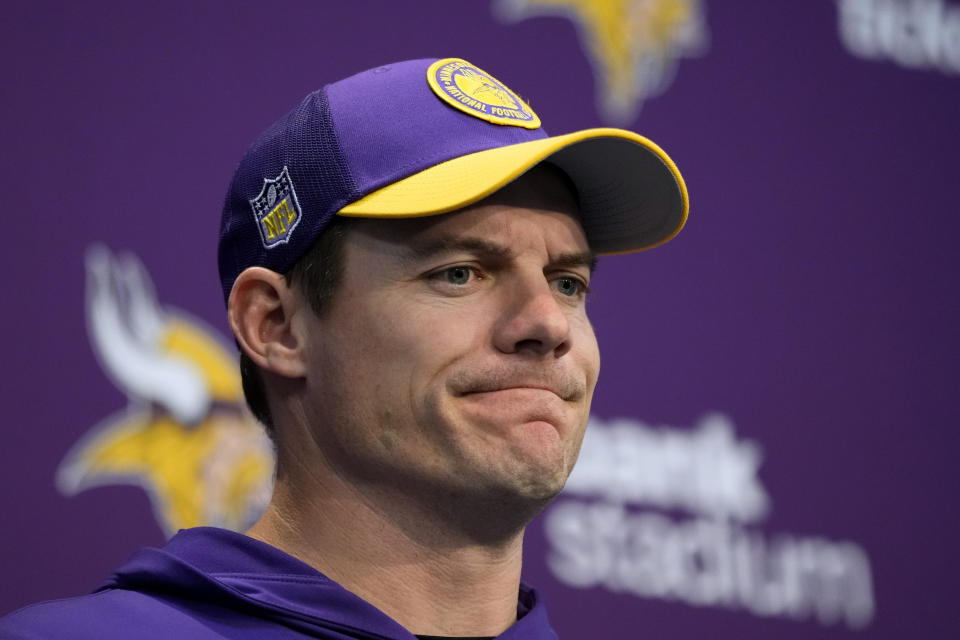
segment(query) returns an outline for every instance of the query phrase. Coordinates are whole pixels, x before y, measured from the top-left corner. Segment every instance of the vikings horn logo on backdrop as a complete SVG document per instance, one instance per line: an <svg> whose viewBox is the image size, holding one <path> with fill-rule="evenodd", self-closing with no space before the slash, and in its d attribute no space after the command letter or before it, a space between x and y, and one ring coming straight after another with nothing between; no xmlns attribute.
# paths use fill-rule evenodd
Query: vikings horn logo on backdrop
<svg viewBox="0 0 960 640"><path fill-rule="evenodd" d="M582 46L593 66L597 84L597 103L604 120L612 124L627 125L636 118L645 100L663 93L672 82L679 58L702 55L706 51L708 40L704 11L701 0L495 0L493 7L496 14L507 22L516 22L535 16L559 15L570 19L577 25Z"/></svg>
<svg viewBox="0 0 960 640"><path fill-rule="evenodd" d="M68 496L98 485L134 484L143 487L150 497L159 524L169 536L181 528L208 524L242 531L257 519L270 498L274 463L272 447L262 429L245 409L235 357L215 331L182 313L159 307L150 277L138 259L131 255L114 256L104 247L92 247L87 256L86 315L91 344L105 373L128 397L127 407L106 418L73 447L57 471L57 487Z"/></svg>

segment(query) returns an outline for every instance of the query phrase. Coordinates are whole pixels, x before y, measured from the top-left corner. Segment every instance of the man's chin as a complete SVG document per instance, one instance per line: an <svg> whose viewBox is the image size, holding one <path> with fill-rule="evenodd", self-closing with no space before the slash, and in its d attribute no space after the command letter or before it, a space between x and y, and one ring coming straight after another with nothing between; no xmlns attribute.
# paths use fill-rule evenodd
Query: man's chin
<svg viewBox="0 0 960 640"><path fill-rule="evenodd" d="M563 486L563 482L545 482L541 479L534 481L515 478L508 482L503 481L491 482L480 488L461 494L456 511L460 514L454 519L458 527L471 531L472 537L478 541L494 542L507 540L523 531L526 526L558 495Z"/></svg>
<svg viewBox="0 0 960 640"><path fill-rule="evenodd" d="M544 506L555 498L562 490L565 484L567 473L557 473L549 476L540 475L529 479L518 487L518 497L532 501L538 502L542 502Z"/></svg>
<svg viewBox="0 0 960 640"><path fill-rule="evenodd" d="M509 469L500 469L499 477L491 478L486 490L492 495L497 495L505 506L509 503L513 503L511 507L521 512L532 509L538 512L557 496L564 487L569 471L562 460L547 461L541 458L532 460L520 459L514 460Z"/></svg>

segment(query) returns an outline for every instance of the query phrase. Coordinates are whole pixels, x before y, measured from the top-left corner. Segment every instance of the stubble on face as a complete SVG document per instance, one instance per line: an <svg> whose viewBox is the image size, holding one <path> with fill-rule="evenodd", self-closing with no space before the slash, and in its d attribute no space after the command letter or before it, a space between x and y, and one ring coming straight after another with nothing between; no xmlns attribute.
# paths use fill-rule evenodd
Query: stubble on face
<svg viewBox="0 0 960 640"><path fill-rule="evenodd" d="M590 254L572 202L554 177L540 173L513 189L458 213L408 221L360 221L345 239L345 278L329 310L315 321L311 373L306 382L311 398L308 413L317 444L331 470L375 491L422 500L460 520L466 508L485 520L514 512L524 523L560 492L578 454L599 366L596 342L579 292L574 300L556 282L588 280L591 266L568 257ZM461 265L469 275L467 284L453 283L450 269ZM435 253L410 251L411 247L441 246Z"/></svg>

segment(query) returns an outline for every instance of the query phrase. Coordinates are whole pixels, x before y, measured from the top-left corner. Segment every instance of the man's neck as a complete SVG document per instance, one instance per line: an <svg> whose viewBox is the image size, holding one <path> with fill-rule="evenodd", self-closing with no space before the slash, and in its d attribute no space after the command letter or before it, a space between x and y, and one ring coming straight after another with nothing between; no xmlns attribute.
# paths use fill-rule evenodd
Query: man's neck
<svg viewBox="0 0 960 640"><path fill-rule="evenodd" d="M272 545L305 562L386 613L415 634L442 636L497 636L516 620L522 553L522 530L478 542L476 537L448 525L450 520L436 515L429 506L391 494L382 495L327 477L319 488L314 481L307 491L303 480L279 479L269 509L247 535Z"/></svg>

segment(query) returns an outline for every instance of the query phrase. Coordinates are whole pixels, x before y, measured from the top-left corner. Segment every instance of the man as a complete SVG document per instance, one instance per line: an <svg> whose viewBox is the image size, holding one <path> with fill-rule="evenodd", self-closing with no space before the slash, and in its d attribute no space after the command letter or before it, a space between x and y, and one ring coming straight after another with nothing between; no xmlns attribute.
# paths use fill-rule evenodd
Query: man
<svg viewBox="0 0 960 640"><path fill-rule="evenodd" d="M254 413L266 424L277 448L277 478L272 502L246 536L209 527L180 532L163 550L143 549L94 595L22 609L0 624L2 637L155 638L492 638L556 638L534 591L520 583L523 528L561 489L577 457L599 368L598 348L584 306L596 254L641 250L665 242L679 231L688 213L685 187L672 161L655 145L631 132L603 128L548 138L533 111L504 84L462 59L405 61L364 72L314 92L255 141L236 171L224 208L219 249L220 272L231 327L242 352L244 387Z"/></svg>

